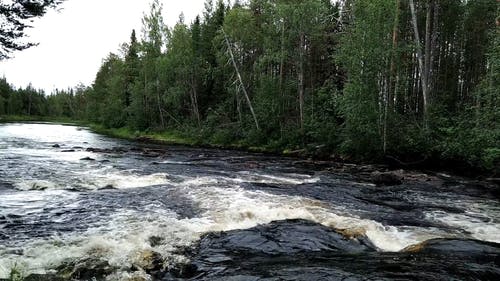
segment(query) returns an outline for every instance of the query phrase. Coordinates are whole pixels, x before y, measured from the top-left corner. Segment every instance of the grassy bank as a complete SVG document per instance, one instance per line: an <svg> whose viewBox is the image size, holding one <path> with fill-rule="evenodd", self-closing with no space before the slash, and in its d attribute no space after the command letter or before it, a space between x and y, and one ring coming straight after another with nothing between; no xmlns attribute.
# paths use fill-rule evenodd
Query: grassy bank
<svg viewBox="0 0 500 281"><path fill-rule="evenodd" d="M382 163L396 167L409 169L442 170L472 177L497 177L498 171L496 168L490 169L475 165L463 159L447 159L436 155L412 164L406 164L398 161L394 158L366 159L361 159L355 158L355 155L332 156L332 152L325 146L311 146L290 148L278 145L271 146L267 145L258 146L247 143L244 139L229 141L227 139L216 137L200 129L178 130L173 129L158 131L139 131L128 127L116 128L108 128L103 125L65 118L61 118L30 116L0 116L0 123L13 122L46 122L60 124L84 126L97 133L111 137L116 138L147 143L152 143L166 145L181 145L186 146L236 150L290 156L301 158L310 158L340 161L367 163Z"/></svg>
<svg viewBox="0 0 500 281"><path fill-rule="evenodd" d="M246 145L240 142L226 143L217 142L212 139L204 137L200 132L191 131L187 132L172 129L159 131L140 131L132 129L128 127L116 128L108 128L100 124L92 123L87 121L77 120L65 117L30 116L14 115L5 115L0 117L0 123L31 122L43 122L67 125L74 125L87 127L94 132L100 134L115 138L167 145L182 145L194 147L206 147L224 149L245 150L255 152L280 153L279 150L263 147L259 147ZM282 153L287 154L287 149Z"/></svg>
<svg viewBox="0 0 500 281"><path fill-rule="evenodd" d="M127 127L117 128L107 128L101 125L97 124L87 124L90 129L96 133L116 138L138 141L148 142L161 144L174 145L181 145L194 146L199 145L199 142L195 139L187 136L177 131L150 132L146 132L134 130Z"/></svg>
<svg viewBox="0 0 500 281"><path fill-rule="evenodd" d="M111 137L135 141L167 145L180 145L192 147L200 147L237 150L243 151L267 153L291 155L287 150L282 151L262 146L254 146L246 145L241 142L226 143L214 142L212 139L204 137L202 133L193 131L187 132L172 129L159 131L139 131L127 127L117 128L107 128L99 124L86 124L91 130L97 133Z"/></svg>

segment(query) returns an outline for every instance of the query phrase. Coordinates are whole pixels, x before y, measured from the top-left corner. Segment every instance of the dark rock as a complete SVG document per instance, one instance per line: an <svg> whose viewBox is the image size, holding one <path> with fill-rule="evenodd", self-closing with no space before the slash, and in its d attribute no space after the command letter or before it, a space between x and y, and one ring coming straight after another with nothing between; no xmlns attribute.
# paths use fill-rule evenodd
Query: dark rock
<svg viewBox="0 0 500 281"><path fill-rule="evenodd" d="M150 245L153 247L156 247L160 245L164 242L165 239L163 237L155 236L150 236L148 240Z"/></svg>
<svg viewBox="0 0 500 281"><path fill-rule="evenodd" d="M363 237L359 239L350 239L330 228L311 222L303 220L287 220L279 221L249 229L207 234L202 238L192 263L193 268L187 271L191 274L181 274L179 270L171 272L175 277L190 278L198 275L203 280L217 280L217 277L225 277L219 280L232 280L225 278L248 275L254 277L252 273L261 271L262 267L280 264L277 268L285 265L289 268L294 268L298 262L306 261L311 257L328 253L348 253L352 255L375 252L375 247ZM304 280L314 280L316 279L301 279Z"/></svg>
<svg viewBox="0 0 500 281"><path fill-rule="evenodd" d="M500 178L487 178L486 181L493 183L497 185L500 185Z"/></svg>
<svg viewBox="0 0 500 281"><path fill-rule="evenodd" d="M56 275L65 278L62 280L105 280L105 278L116 270L116 268L112 267L107 261L99 259L90 258L84 260L74 261L66 263L56 268L57 273Z"/></svg>
<svg viewBox="0 0 500 281"><path fill-rule="evenodd" d="M83 149L83 147L79 146L75 146L71 148L75 149Z"/></svg>
<svg viewBox="0 0 500 281"><path fill-rule="evenodd" d="M143 269L146 272L153 272L158 271L163 269L163 263L164 261L162 257L159 253L149 250L148 250L141 253L137 264L134 264L135 267Z"/></svg>
<svg viewBox="0 0 500 281"><path fill-rule="evenodd" d="M62 150L61 152L67 153L71 152L75 152L75 150L73 149L70 149L66 150Z"/></svg>
<svg viewBox="0 0 500 281"><path fill-rule="evenodd" d="M84 157L86 158L82 158L79 160L84 161L94 161L96 160L90 157Z"/></svg>
<svg viewBox="0 0 500 281"><path fill-rule="evenodd" d="M169 270L169 273L175 277L180 278L189 279L199 275L198 269L197 266L191 263L186 263L188 264L181 264Z"/></svg>
<svg viewBox="0 0 500 281"><path fill-rule="evenodd" d="M191 254L191 263L174 268L161 280L177 280L174 278L190 278L190 280L346 280L429 280L433 281L448 280L500 280L500 245L472 240L453 240L439 239L431 240L400 252L391 253L379 252L362 235L355 239L348 239L349 234L342 235L338 232L321 225L302 220L289 220L276 222L244 230L236 230L223 233L214 233L203 236L197 250ZM194 266L189 270L180 270L186 266Z"/></svg>
<svg viewBox="0 0 500 281"><path fill-rule="evenodd" d="M108 150L97 148L93 148L91 147L86 149L87 152L102 153L106 152Z"/></svg>
<svg viewBox="0 0 500 281"><path fill-rule="evenodd" d="M334 230L312 222L301 220L287 220L283 221L274 222L268 225L259 226L250 229L233 231L222 233L209 234L202 239L200 245L201 249L228 249L257 254L269 254L273 255L284 254L291 255L302 252L335 251L358 253L368 251L374 251L375 247L367 240L363 239L349 239ZM213 254L205 255L210 258Z"/></svg>
<svg viewBox="0 0 500 281"><path fill-rule="evenodd" d="M154 139L150 137L143 136L139 136L141 137L138 137L135 139L137 142L150 143L154 142Z"/></svg>
<svg viewBox="0 0 500 281"><path fill-rule="evenodd" d="M5 182L1 181L0 182L0 190L9 189L11 189L15 187L10 183Z"/></svg>
<svg viewBox="0 0 500 281"><path fill-rule="evenodd" d="M474 240L458 239L432 239L416 245L409 247L402 251L411 252L415 252L429 254L452 254L455 256L464 256L469 258L473 257L496 256L500 263L500 245L495 243Z"/></svg>
<svg viewBox="0 0 500 281"><path fill-rule="evenodd" d="M31 274L21 280L26 281L45 281L49 280L54 281L66 281L66 279L62 277L58 276L54 274Z"/></svg>
<svg viewBox="0 0 500 281"><path fill-rule="evenodd" d="M129 149L129 151L134 152L143 152L144 150L143 148L133 147Z"/></svg>
<svg viewBox="0 0 500 281"><path fill-rule="evenodd" d="M99 188L99 190L112 190L116 189L113 185L109 184L110 185L107 185L103 187Z"/></svg>
<svg viewBox="0 0 500 281"><path fill-rule="evenodd" d="M377 185L382 186L386 186L401 185L404 178L401 174L394 172L377 172L379 171L371 173L371 181Z"/></svg>
<svg viewBox="0 0 500 281"><path fill-rule="evenodd" d="M58 144L55 144L51 146L54 148L58 148L62 147Z"/></svg>
<svg viewBox="0 0 500 281"><path fill-rule="evenodd" d="M125 148L121 147L113 147L110 151L114 153L124 153L128 151Z"/></svg>
<svg viewBox="0 0 500 281"><path fill-rule="evenodd" d="M127 152L127 150L123 148L119 147L114 147L110 149L106 148L96 148L90 147L85 150L88 152L98 153L115 154L121 154Z"/></svg>
<svg viewBox="0 0 500 281"><path fill-rule="evenodd" d="M182 177L174 175L167 174L165 177L167 180L175 183L180 183L184 181L184 179Z"/></svg>

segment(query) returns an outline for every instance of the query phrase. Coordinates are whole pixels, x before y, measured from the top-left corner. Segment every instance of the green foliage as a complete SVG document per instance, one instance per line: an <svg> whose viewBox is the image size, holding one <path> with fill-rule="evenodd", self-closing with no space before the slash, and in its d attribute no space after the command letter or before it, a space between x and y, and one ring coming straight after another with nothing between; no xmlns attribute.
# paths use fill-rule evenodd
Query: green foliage
<svg viewBox="0 0 500 281"><path fill-rule="evenodd" d="M446 0L417 1L416 20L421 42L415 43L412 16L406 0L360 0L340 1L316 0L259 0L242 1L229 8L225 1L206 1L204 14L187 25L182 16L171 30L163 24L161 1L154 0L143 20L143 37L138 41L134 30L121 55L111 54L105 58L92 86L58 91L48 96L32 88L16 89L0 78L0 114L61 116L87 120L99 124L104 131L116 136L132 138L142 135L170 142L265 149L273 151L308 151L317 156L342 154L352 159L376 160L388 155L408 161L430 158L453 160L490 170L499 166L500 74L500 43L494 21L498 4L487 0L468 1ZM424 52L424 59L430 70L429 105L424 105L422 83L417 57L418 45ZM256 130L252 107L260 128Z"/></svg>
<svg viewBox="0 0 500 281"><path fill-rule="evenodd" d="M443 157L464 159L476 166L499 173L500 169L500 126L498 120L500 120L500 32L498 28L490 34L491 40L490 47L486 57L488 67L484 76L481 82L475 90L473 103L459 115L457 122L452 122L444 128L446 138L442 145Z"/></svg>
<svg viewBox="0 0 500 281"><path fill-rule="evenodd" d="M13 0L11 1L4 1L0 2L0 16L1 20L0 37L0 60L7 59L13 51L23 50L36 45L36 44L26 42L22 40L25 36L25 29L30 28L33 19L43 16L49 8L54 8L61 4L64 0L46 0L40 1Z"/></svg>

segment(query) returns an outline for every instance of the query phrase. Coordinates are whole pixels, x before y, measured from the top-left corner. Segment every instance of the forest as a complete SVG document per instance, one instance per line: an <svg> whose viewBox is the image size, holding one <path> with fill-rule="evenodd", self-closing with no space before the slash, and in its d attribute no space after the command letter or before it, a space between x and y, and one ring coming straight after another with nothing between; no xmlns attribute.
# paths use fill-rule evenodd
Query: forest
<svg viewBox="0 0 500 281"><path fill-rule="evenodd" d="M227 2L206 0L204 13L189 23L180 15L177 24L169 29L163 22L161 1L153 0L143 19L143 30L132 32L116 53L111 53L104 59L92 85L46 93L33 87L15 88L4 78L0 80L0 115L17 115L63 117L101 125L106 128L123 128L133 134L171 132L193 139L197 144L247 148L256 147L275 152L297 152L309 155L355 161L395 161L401 164L430 163L471 167L498 175L500 164L500 32L499 2L490 0L348 0L340 1L320 0L258 0Z"/></svg>

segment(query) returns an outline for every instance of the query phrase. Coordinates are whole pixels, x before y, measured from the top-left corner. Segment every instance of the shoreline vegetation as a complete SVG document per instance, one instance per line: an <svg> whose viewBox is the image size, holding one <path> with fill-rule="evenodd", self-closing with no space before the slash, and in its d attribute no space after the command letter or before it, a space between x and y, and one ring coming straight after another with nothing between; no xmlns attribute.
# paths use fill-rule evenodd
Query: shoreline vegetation
<svg viewBox="0 0 500 281"><path fill-rule="evenodd" d="M94 132L108 137L132 141L142 143L164 145L175 145L199 148L219 149L241 151L252 153L260 153L300 159L315 162L327 161L345 164L370 165L382 165L392 170L400 169L415 170L422 170L436 172L444 172L494 182L498 182L497 173L494 169L486 169L472 165L467 162L448 159L426 158L422 160L406 163L394 157L389 156L379 159L357 159L353 156L345 155L322 154L321 149L324 147L306 147L293 150L289 148L271 148L264 146L250 146L240 143L218 143L210 142L199 137L193 137L184 132L173 130L169 131L155 132L138 131L127 127L117 128L107 128L102 125L79 120L75 120L68 118L61 118L34 116L0 116L0 124L5 123L48 123L64 125L85 127Z"/></svg>
<svg viewBox="0 0 500 281"><path fill-rule="evenodd" d="M305 148L293 151L288 149L281 150L277 149L273 149L263 146L250 146L239 143L218 143L205 141L198 137L190 136L178 130L150 131L139 131L127 127L115 128L106 128L105 126L87 121L75 120L68 118L33 116L17 116L0 116L0 123L24 123L28 122L41 123L50 123L64 125L72 125L86 127L95 133L115 138L127 140L154 144L167 145L180 145L192 147L221 149L236 150L258 153L275 154L285 156L299 156L298 153L302 151L306 152ZM313 155L303 154L304 157Z"/></svg>
<svg viewBox="0 0 500 281"><path fill-rule="evenodd" d="M164 24L162 0L152 0L149 11L143 17L143 32L139 35L133 30L118 51L104 58L92 84L46 93L31 86L17 88L0 77L0 116L49 116L40 119L67 122L82 120L96 131L117 137L146 141L237 149L357 163L385 163L394 167L430 170L450 170L465 175L484 175L500 178L500 38L499 5L496 1L430 0L426 2L409 0L364 0L342 1L312 0L291 1L277 0L253 0L231 3L221 0L206 0L205 11L189 23L181 16L174 27Z"/></svg>

